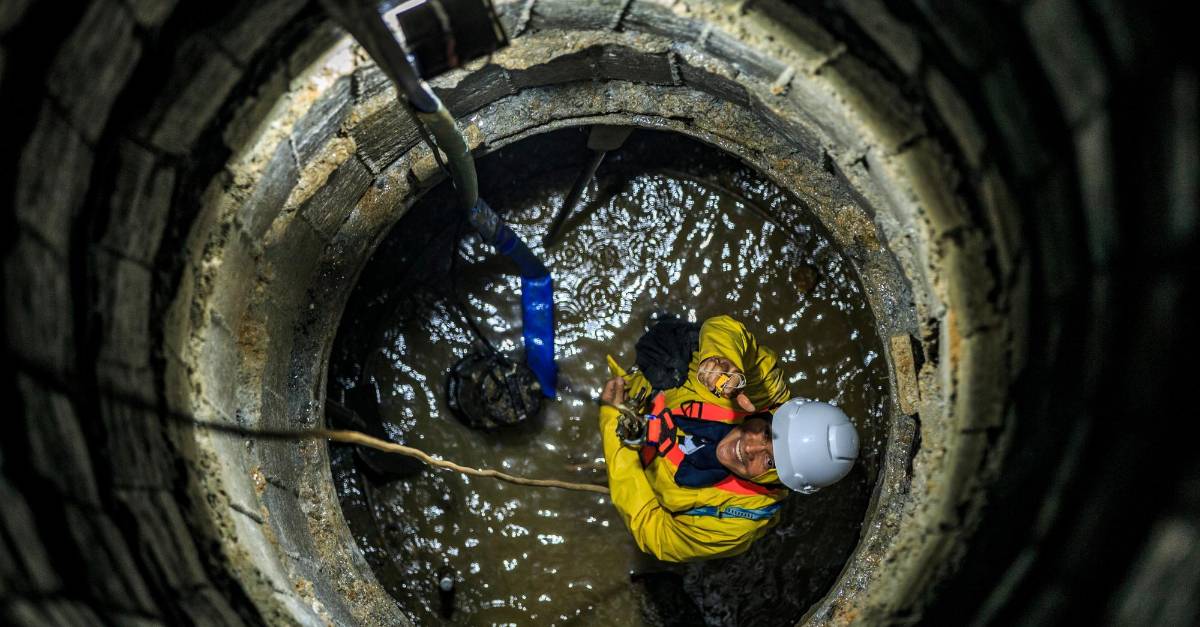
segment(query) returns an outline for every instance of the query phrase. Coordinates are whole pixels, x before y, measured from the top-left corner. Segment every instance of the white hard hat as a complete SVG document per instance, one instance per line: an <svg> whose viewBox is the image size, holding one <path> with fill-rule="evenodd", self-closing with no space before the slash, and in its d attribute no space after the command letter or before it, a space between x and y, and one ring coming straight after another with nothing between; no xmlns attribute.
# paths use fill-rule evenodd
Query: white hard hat
<svg viewBox="0 0 1200 627"><path fill-rule="evenodd" d="M856 429L842 410L827 403L793 397L775 410L772 422L772 435L775 464L780 481L789 488L807 494L836 483L850 472L859 453L859 439Z"/></svg>

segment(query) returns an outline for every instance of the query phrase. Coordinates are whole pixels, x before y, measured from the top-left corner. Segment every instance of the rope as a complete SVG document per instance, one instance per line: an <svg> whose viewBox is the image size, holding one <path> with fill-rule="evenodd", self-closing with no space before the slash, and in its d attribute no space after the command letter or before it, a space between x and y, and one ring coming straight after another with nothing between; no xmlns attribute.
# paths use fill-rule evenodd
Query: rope
<svg viewBox="0 0 1200 627"><path fill-rule="evenodd" d="M599 485L569 482L550 479L534 479L516 476L490 469L479 469L460 465L447 460L439 460L418 449L380 439L357 431L347 430L316 430L308 433L313 437L328 439L339 442L364 446L385 452L399 454L419 459L429 465L472 476L493 478L519 485L560 488L570 490L609 494L608 487Z"/></svg>

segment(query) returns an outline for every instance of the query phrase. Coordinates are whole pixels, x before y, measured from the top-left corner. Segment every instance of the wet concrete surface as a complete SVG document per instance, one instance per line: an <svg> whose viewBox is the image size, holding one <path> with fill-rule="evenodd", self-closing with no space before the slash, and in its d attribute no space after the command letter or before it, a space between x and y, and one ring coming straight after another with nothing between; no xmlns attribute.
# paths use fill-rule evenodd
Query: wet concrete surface
<svg viewBox="0 0 1200 627"><path fill-rule="evenodd" d="M829 589L857 541L886 440L887 378L880 341L857 279L826 233L796 201L733 158L680 136L641 130L604 162L579 212L567 221L564 237L547 252L539 244L586 154L585 131L573 129L541 135L479 160L481 193L540 254L555 277L560 394L535 422L502 432L472 431L453 418L444 402L444 374L476 341L464 314L500 349L520 355L519 278L514 267L478 243L454 207L452 190L444 183L417 203L381 244L348 304L331 360L329 396L378 424L393 439L461 463L524 475L599 483L605 480L594 400L606 376L605 353L632 365L634 345L649 314L665 309L697 321L726 312L744 321L764 344L776 349L793 395L834 401L849 413L862 435L863 459L848 479L813 496L792 495L776 528L741 557L679 566L665 565L639 553L607 499L589 494L533 489L425 470L400 479L382 477L356 461L352 450L333 446L333 471L347 522L381 583L418 624L435 623L446 615L435 586L438 573L453 572L457 581L451 621L468 624L667 623L696 609L711 624L792 624ZM666 596L690 609L664 611Z"/></svg>

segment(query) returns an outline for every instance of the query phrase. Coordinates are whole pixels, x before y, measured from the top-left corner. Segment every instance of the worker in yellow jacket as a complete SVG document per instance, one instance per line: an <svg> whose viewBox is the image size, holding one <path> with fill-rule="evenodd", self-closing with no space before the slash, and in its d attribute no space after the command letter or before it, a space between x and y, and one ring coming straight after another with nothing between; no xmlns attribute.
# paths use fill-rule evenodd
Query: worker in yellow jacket
<svg viewBox="0 0 1200 627"><path fill-rule="evenodd" d="M743 324L726 315L706 320L700 329L698 346L688 363L686 379L677 387L657 392L642 372L625 372L610 355L608 364L613 376L605 385L601 397L600 426L612 500L641 549L664 561L681 561L738 555L778 521L778 513L789 489L810 493L847 475L858 453L857 433L843 412L829 404L790 398L773 350L759 345Z"/></svg>

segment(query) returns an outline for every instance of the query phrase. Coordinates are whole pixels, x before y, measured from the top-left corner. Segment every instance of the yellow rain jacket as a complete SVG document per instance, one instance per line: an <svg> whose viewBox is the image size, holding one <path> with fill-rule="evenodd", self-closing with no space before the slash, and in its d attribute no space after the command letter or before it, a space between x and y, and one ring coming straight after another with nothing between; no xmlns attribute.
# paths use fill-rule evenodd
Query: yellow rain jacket
<svg viewBox="0 0 1200 627"><path fill-rule="evenodd" d="M681 487L674 482L676 465L666 456L656 456L645 466L639 450L623 445L616 433L618 409L602 405L599 419L612 501L641 549L664 561L677 562L741 554L779 520L777 515L759 521L734 517L681 514L700 507L759 509L776 504L788 495L786 487L759 485L733 476L713 486L699 488ZM747 377L746 393L758 409L772 409L790 398L773 350L760 346L741 323L726 315L708 319L702 324L699 351L692 355L687 380L682 386L664 392L656 401L657 408L677 409L691 401L713 406L717 410L705 412L701 417L737 424L747 415L736 410L732 400L713 395L697 378L698 363L711 356L722 356L736 364ZM626 373L610 355L607 362L614 376L624 376L630 399L651 388L642 373Z"/></svg>

